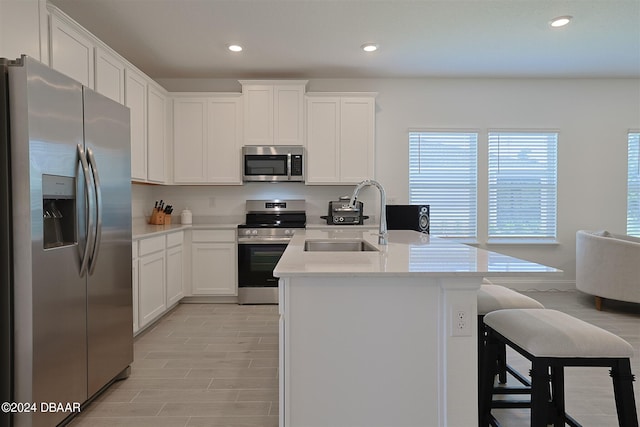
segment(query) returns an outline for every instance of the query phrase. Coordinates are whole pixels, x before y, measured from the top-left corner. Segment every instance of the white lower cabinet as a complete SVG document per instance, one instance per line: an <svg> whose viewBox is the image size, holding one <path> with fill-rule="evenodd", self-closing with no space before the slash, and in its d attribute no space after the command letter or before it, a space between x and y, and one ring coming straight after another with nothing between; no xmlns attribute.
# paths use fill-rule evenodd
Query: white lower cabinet
<svg viewBox="0 0 640 427"><path fill-rule="evenodd" d="M132 287L133 329L133 333L136 334L139 330L138 307L139 282L138 279L138 242L133 240L132 247Z"/></svg>
<svg viewBox="0 0 640 427"><path fill-rule="evenodd" d="M145 256L139 258L139 325L141 328L145 326L164 312L166 308L165 287L165 253L164 250Z"/></svg>
<svg viewBox="0 0 640 427"><path fill-rule="evenodd" d="M183 232L180 232L167 235L167 244L166 257L167 271L166 278L167 276L166 296L167 308L171 307L180 301L184 295L184 273L183 236Z"/></svg>
<svg viewBox="0 0 640 427"><path fill-rule="evenodd" d="M132 268L133 276L132 280L133 290L134 317L133 324L134 334L143 329L180 301L184 295L184 262L183 251L184 231L177 231L172 233L136 240L133 245L134 255Z"/></svg>
<svg viewBox="0 0 640 427"><path fill-rule="evenodd" d="M192 262L192 292L193 296L202 295L237 296L237 255L236 234L235 230L192 230L192 250L191 254Z"/></svg>

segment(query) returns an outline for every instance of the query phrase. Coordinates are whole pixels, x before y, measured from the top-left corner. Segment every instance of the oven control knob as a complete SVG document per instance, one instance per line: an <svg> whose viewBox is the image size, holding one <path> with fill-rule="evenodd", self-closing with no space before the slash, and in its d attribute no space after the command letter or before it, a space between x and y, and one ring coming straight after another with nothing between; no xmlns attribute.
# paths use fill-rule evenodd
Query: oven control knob
<svg viewBox="0 0 640 427"><path fill-rule="evenodd" d="M285 235L289 235L292 234L292 230L286 229L284 232Z"/></svg>
<svg viewBox="0 0 640 427"><path fill-rule="evenodd" d="M258 234L258 230L254 229L255 230L251 230L251 234L253 235L257 235Z"/></svg>
<svg viewBox="0 0 640 427"><path fill-rule="evenodd" d="M244 229L244 234L246 235L250 235L251 231L252 230L247 229L245 231Z"/></svg>

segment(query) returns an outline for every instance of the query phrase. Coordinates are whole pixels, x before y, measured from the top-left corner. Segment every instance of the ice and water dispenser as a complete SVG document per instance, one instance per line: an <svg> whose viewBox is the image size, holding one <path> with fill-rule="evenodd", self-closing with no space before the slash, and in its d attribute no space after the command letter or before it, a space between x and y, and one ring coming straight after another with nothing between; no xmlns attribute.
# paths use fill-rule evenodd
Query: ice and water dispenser
<svg viewBox="0 0 640 427"><path fill-rule="evenodd" d="M43 239L44 249L50 249L65 246L76 244L76 191L75 178L71 177L48 175L43 175Z"/></svg>

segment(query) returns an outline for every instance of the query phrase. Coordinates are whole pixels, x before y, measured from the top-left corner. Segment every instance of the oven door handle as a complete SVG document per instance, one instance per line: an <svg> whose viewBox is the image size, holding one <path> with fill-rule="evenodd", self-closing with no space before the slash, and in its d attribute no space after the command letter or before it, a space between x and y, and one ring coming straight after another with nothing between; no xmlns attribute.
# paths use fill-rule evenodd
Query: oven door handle
<svg viewBox="0 0 640 427"><path fill-rule="evenodd" d="M238 238L237 243L240 244L277 244L282 244L286 245L290 242L291 238L285 238L277 239L279 238L270 239L266 239L244 238Z"/></svg>

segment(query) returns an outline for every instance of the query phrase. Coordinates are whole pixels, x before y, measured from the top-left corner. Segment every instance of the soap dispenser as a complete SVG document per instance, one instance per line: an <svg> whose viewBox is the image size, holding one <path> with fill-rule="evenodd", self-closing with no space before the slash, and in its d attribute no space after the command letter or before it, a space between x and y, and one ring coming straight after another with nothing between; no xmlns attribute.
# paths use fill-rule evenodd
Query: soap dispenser
<svg viewBox="0 0 640 427"><path fill-rule="evenodd" d="M188 207L182 211L181 214L181 224L188 224L186 225L192 224L192 214Z"/></svg>

